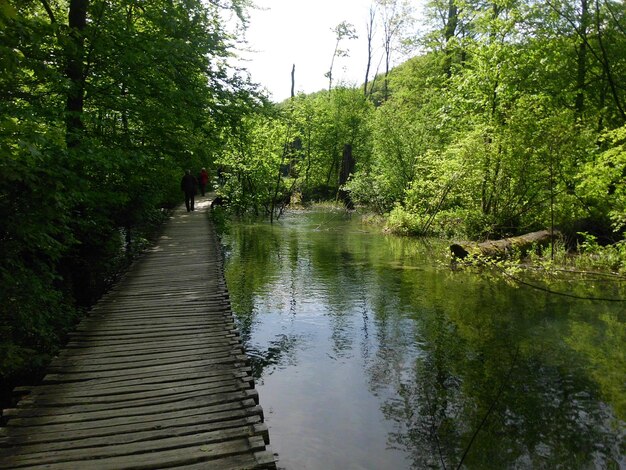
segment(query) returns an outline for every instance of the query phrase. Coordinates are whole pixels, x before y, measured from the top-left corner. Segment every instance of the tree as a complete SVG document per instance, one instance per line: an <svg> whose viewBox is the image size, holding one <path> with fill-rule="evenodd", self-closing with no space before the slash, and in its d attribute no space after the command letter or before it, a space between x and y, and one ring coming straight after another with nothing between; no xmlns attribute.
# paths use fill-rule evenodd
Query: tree
<svg viewBox="0 0 626 470"><path fill-rule="evenodd" d="M375 24L376 16L376 8L375 4L371 4L369 11L369 16L368 21L366 25L367 37L367 61L364 81L363 90L365 96L368 96L368 84L373 53L373 41Z"/></svg>
<svg viewBox="0 0 626 470"><path fill-rule="evenodd" d="M577 45L576 94L574 103L580 117L585 109L585 97L596 106L604 107L606 115L601 117L600 124L602 126L605 117L611 120L610 126L623 123L626 119L624 100L624 92L615 78L624 74L624 58L622 52L625 38L626 23L623 3L611 1L590 0L580 0L580 3L573 4L550 1L546 5L565 23L563 27L564 33L576 39ZM606 104L606 97L611 100L612 106Z"/></svg>
<svg viewBox="0 0 626 470"><path fill-rule="evenodd" d="M333 79L333 70L336 57L348 57L348 51L340 48L340 43L344 40L357 39L356 31L353 25L345 21L343 21L331 30L335 33L335 46L329 70L325 75L329 80L329 92L331 91Z"/></svg>
<svg viewBox="0 0 626 470"><path fill-rule="evenodd" d="M273 217L273 212L279 198L287 197L280 177L281 165L285 160L286 145L293 140L294 134L286 120L282 116L274 114L271 109L261 110L255 113L250 113L242 118L237 127L229 130L226 143L216 163L223 169L225 182L221 190L227 196L230 206L237 212L242 214L248 211Z"/></svg>
<svg viewBox="0 0 626 470"><path fill-rule="evenodd" d="M384 100L389 97L388 84L388 78L392 62L392 53L398 48L398 43L402 41L404 32L413 22L412 14L412 10L407 0L376 0L377 5L381 8L381 19L383 30L383 44L385 67L383 89Z"/></svg>

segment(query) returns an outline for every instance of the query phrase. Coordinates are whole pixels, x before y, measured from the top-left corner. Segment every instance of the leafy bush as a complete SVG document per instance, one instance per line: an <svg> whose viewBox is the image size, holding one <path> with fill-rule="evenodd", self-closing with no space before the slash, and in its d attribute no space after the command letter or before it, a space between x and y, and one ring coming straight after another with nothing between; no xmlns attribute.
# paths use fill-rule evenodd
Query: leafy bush
<svg viewBox="0 0 626 470"><path fill-rule="evenodd" d="M393 233L405 235L423 235L423 228L426 221L423 217L415 213L406 210L400 206L396 206L389 214L387 228Z"/></svg>
<svg viewBox="0 0 626 470"><path fill-rule="evenodd" d="M379 214L383 214L389 211L393 206L393 197L386 190L387 185L382 176L377 176L369 174L363 174L349 180L344 189L348 191L353 202L358 205L364 205L374 210Z"/></svg>
<svg viewBox="0 0 626 470"><path fill-rule="evenodd" d="M579 268L593 270L608 270L622 274L626 274L626 240L622 240L614 244L602 246L598 243L597 237L588 233L580 233L583 239L578 246L579 255L575 259L576 264Z"/></svg>

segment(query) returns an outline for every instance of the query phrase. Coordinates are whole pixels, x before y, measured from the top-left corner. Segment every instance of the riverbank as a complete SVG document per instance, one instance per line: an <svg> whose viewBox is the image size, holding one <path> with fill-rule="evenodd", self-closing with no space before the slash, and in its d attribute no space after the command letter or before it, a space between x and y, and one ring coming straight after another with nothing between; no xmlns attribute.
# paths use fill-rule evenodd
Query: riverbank
<svg viewBox="0 0 626 470"><path fill-rule="evenodd" d="M550 244L530 250L526 253L512 252L501 263L525 269L544 271L577 273L584 272L589 274L608 275L615 278L626 277L626 240L622 240L612 244L600 244L598 238L590 234L582 232L578 234L579 240L572 248L572 243L567 244L562 238L556 237L554 245ZM402 227L397 221L363 208L347 211L342 203L331 201L312 204L306 207L300 206L290 206L290 210L298 211L305 210L326 210L336 212L344 211L358 217L364 225L371 227L385 234L390 234L412 238L424 238ZM454 237L436 237L449 245L457 241Z"/></svg>

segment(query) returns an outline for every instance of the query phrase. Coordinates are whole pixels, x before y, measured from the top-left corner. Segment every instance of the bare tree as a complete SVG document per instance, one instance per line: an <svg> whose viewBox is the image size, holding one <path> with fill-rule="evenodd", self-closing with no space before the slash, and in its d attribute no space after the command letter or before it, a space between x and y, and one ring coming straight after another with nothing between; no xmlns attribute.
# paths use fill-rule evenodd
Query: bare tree
<svg viewBox="0 0 626 470"><path fill-rule="evenodd" d="M369 20L366 26L367 34L367 50L368 48L367 63L364 84L364 95L367 96L368 94L368 84L373 52L373 47L372 45L374 33L374 29L376 17L376 4L371 4L369 11Z"/></svg>
<svg viewBox="0 0 626 470"><path fill-rule="evenodd" d="M336 57L347 57L349 54L347 50L340 49L340 44L343 39L355 39L358 37L354 26L350 23L343 21L331 30L335 33L336 41L335 46L329 70L325 75L329 80L329 93L332 88L334 62Z"/></svg>
<svg viewBox="0 0 626 470"><path fill-rule="evenodd" d="M383 41L385 64L385 69L383 89L384 99L388 99L388 77L391 66L391 57L393 52L398 44L402 39L402 35L408 26L413 23L412 12L412 8L407 0L376 0L377 5L381 7L382 17L383 37Z"/></svg>

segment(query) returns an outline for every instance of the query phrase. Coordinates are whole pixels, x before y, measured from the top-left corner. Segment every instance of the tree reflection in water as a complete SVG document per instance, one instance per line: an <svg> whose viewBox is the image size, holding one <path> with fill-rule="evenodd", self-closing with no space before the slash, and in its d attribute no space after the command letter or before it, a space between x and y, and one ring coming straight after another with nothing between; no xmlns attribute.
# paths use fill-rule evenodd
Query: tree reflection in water
<svg viewBox="0 0 626 470"><path fill-rule="evenodd" d="M394 385L394 394L385 400L382 408L386 417L396 423L396 430L389 437L390 445L399 447L412 457L414 468L457 468L461 462L468 468L618 468L619 455L623 455L619 433L610 423L619 424L611 409L599 399L600 392L596 384L588 379L584 367L573 364L552 364L556 354L544 345L520 344L508 336L483 335L492 339L481 344L471 344L460 337L458 329L440 312L436 312L422 331L428 331L428 340L418 336L416 340L422 345L421 355L405 367L405 360L391 348L381 348L370 375L374 391Z"/></svg>
<svg viewBox="0 0 626 470"><path fill-rule="evenodd" d="M260 350L254 347L248 347L245 352L249 357L252 370L252 374L255 379L261 379L264 373L271 373L273 368L277 366L296 365L296 354L298 340L295 336L279 335L278 339L271 341L268 347L264 350Z"/></svg>
<svg viewBox="0 0 626 470"><path fill-rule="evenodd" d="M625 468L624 433L626 360L623 353L626 336L624 313L616 306L599 306L537 293L473 273L451 271L444 265L437 265L433 251L444 249L412 240L367 234L338 217L320 224L323 215L313 213L285 219L280 226L237 224L225 239L227 254L227 280L239 327L252 360L255 377L262 380L277 374L293 377L293 370L307 369L312 384L327 382L339 411L355 399L353 385L333 370L362 369L363 379L386 421L384 434L387 447L403 453L408 459L408 468L529 468ZM269 315L279 319L280 330L264 323ZM325 437L328 428L311 430ZM379 424L372 422L370 438ZM314 410L328 414L332 418L333 410ZM328 436L331 442L344 436ZM345 452L361 452L355 446Z"/></svg>

